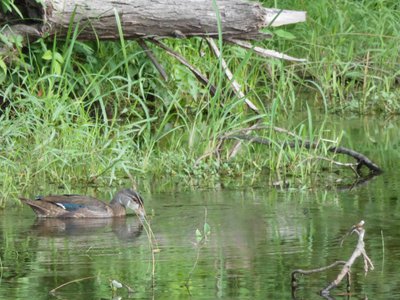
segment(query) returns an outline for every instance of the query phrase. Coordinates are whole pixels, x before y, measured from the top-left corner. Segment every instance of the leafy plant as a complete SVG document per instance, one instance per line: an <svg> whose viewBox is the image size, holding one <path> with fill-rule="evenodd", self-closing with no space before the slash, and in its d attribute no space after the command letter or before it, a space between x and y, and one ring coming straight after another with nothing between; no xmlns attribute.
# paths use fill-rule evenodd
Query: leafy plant
<svg viewBox="0 0 400 300"><path fill-rule="evenodd" d="M23 16L21 12L17 6L15 5L14 0L2 0L0 4L0 11L2 11L4 13L9 13L13 12L17 13L17 15L21 18L23 18ZM35 0L37 1L39 0Z"/></svg>
<svg viewBox="0 0 400 300"><path fill-rule="evenodd" d="M202 231L197 228L195 232L195 237L196 241L194 244L196 248L196 258L192 268L189 273L187 280L186 278L185 286L190 295L190 281L197 266L200 256L200 252L202 248L209 240L209 239L211 232L211 228L209 224L207 222L207 209L205 208L204 218L203 231Z"/></svg>
<svg viewBox="0 0 400 300"><path fill-rule="evenodd" d="M209 237L211 233L211 229L208 223L205 222L203 227L203 231L201 231L198 229L197 228L195 234L196 238L196 243L198 244L207 242Z"/></svg>

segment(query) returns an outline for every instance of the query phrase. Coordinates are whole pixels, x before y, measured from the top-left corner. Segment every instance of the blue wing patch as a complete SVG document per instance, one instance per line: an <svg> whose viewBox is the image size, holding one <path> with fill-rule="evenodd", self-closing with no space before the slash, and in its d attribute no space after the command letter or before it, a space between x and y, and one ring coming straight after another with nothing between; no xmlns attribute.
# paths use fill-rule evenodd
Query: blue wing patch
<svg viewBox="0 0 400 300"><path fill-rule="evenodd" d="M79 209L85 207L85 206L81 204L67 203L60 203L56 202L58 203L54 203L58 206L64 209L65 210L70 211L74 211Z"/></svg>

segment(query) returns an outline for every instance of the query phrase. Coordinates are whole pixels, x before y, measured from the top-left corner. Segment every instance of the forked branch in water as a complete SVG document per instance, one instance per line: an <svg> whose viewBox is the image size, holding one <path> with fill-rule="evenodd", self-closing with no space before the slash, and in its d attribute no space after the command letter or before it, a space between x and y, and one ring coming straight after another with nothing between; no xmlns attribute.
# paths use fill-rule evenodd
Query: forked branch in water
<svg viewBox="0 0 400 300"><path fill-rule="evenodd" d="M362 220L357 224L352 226L348 232L345 237L350 234L354 233L358 233L358 241L356 247L353 252L350 258L346 261L337 261L329 266L310 270L301 270L303 269L294 270L291 275L292 281L292 293L293 295L298 285L297 278L296 276L299 274L306 275L324 271L337 265L343 265L342 269L335 279L327 286L319 292L323 296L329 296L330 290L338 286L345 276L347 279L347 291L350 292L350 270L353 264L358 257L362 255L364 260L364 268L366 275L369 270L374 270L373 263L366 253L365 248L364 239L365 231L364 226L365 222Z"/></svg>

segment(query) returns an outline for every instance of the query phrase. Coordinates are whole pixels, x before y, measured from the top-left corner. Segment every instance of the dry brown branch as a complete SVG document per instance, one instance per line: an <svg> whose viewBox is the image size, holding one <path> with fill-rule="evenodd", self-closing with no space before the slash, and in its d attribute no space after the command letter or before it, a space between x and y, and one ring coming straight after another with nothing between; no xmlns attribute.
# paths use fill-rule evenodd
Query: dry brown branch
<svg viewBox="0 0 400 300"><path fill-rule="evenodd" d="M312 142L305 140L295 133L286 129L274 126L264 125L259 125L260 121L249 127L244 128L229 132L219 137L220 142L215 150L208 153L197 160L198 161L219 152L225 140L236 140L241 141L245 140L251 142L262 144L269 146L276 145L283 148L290 147L288 148L303 147L306 149L315 149L320 147L319 142L335 142L324 138L317 142ZM338 146L332 146L326 149L329 152L337 154L343 154L351 157L355 159L357 163L344 163L321 157L317 157L318 159L330 161L332 163L337 165L351 168L359 178L361 166L365 165L370 170L372 175L377 175L383 172L381 168L364 155L351 149ZM249 135L250 131L265 130L269 129L276 132L285 134L295 139L295 141L288 142L284 142L280 144L272 141L269 138ZM237 152L239 148L235 144L229 156L229 158L233 157ZM369 176L368 179L372 179Z"/></svg>
<svg viewBox="0 0 400 300"><path fill-rule="evenodd" d="M212 38L206 38L206 41L216 57L220 59L222 66L227 77L234 92L239 99L243 99L246 104L251 110L257 114L260 114L259 110L244 94L240 85L234 78L232 73L228 67L226 62L221 56L220 50ZM233 157L237 154L241 147L242 142L238 140L231 149L229 153L229 158ZM252 130L251 127L247 130L248 134ZM218 154L219 152L219 148L217 148ZM258 126L256 124L252 126ZM223 144L219 144L220 147Z"/></svg>
<svg viewBox="0 0 400 300"><path fill-rule="evenodd" d="M242 128L232 131L229 132L224 135L224 137L226 136L230 136L238 134L242 134L248 132L249 129L253 130L251 131L262 130L271 129L277 132L286 134L295 138L300 139L301 139L301 137L293 132L286 129L274 126L266 125L262 125L258 124L257 126L251 126L246 128Z"/></svg>
<svg viewBox="0 0 400 300"><path fill-rule="evenodd" d="M326 151L337 154L343 154L349 156L353 158L357 161L356 173L360 176L360 169L364 164L373 174L378 174L382 172L381 168L364 155L351 149L343 147L337 146L331 146ZM263 144L269 146L273 145L272 141L268 138L250 135L238 134L234 134L232 135L225 135L219 138L225 140L230 139L241 140L245 140L256 143ZM284 142L278 145L283 148L288 148L303 147L306 149L317 149L320 145L316 142L312 142L298 138L296 141ZM278 129L282 132L288 133L288 131L280 128ZM274 127L273 127L274 130L278 128ZM293 137L296 134L292 133Z"/></svg>
<svg viewBox="0 0 400 300"><path fill-rule="evenodd" d="M236 156L240 149L242 144L242 141L240 140L238 141L237 141L231 149L229 153L229 159L230 159ZM260 119L257 123L252 126L249 127L245 132L245 134L250 134L252 130L258 127L261 121Z"/></svg>
<svg viewBox="0 0 400 300"><path fill-rule="evenodd" d="M162 66L158 61L151 50L147 47L146 42L142 39L137 39L138 44L139 44L144 51L147 56L151 61L158 71L162 77L164 81L168 81L168 76L166 72Z"/></svg>
<svg viewBox="0 0 400 300"><path fill-rule="evenodd" d="M321 160L326 161L334 165L351 168L350 169L356 174L357 177L361 177L360 176L357 171L357 168L358 164L356 163L345 163L337 161L334 160L326 157L320 156L310 156L312 157L308 157L301 161L301 163L306 161L309 160Z"/></svg>
<svg viewBox="0 0 400 300"><path fill-rule="evenodd" d="M201 83L208 87L211 94L214 95L216 94L216 87L209 82L208 78L204 75L187 61L184 57L167 46L163 43L156 39L150 39L148 40L166 51L168 54L176 59L190 70Z"/></svg>

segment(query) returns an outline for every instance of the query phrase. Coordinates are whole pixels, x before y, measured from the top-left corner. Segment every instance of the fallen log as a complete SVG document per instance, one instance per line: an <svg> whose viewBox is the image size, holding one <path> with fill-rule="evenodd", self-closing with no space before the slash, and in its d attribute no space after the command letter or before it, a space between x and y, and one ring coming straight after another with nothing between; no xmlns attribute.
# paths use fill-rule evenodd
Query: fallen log
<svg viewBox="0 0 400 300"><path fill-rule="evenodd" d="M119 39L119 32L115 14L118 14L125 39L164 37L190 37L194 36L207 37L218 37L220 21L223 39L253 40L263 39L271 36L260 31L263 27L284 25L305 21L306 12L263 8L259 3L242 0L160 0L156 1L142 0L47 0L40 1L32 0L16 0L15 2L25 19L8 16L10 15L0 14L0 23L10 23L9 30L15 34L28 35L29 38L36 38L40 36L50 36L65 37L69 29L79 24L80 31L78 39L83 40L105 39L114 40Z"/></svg>

